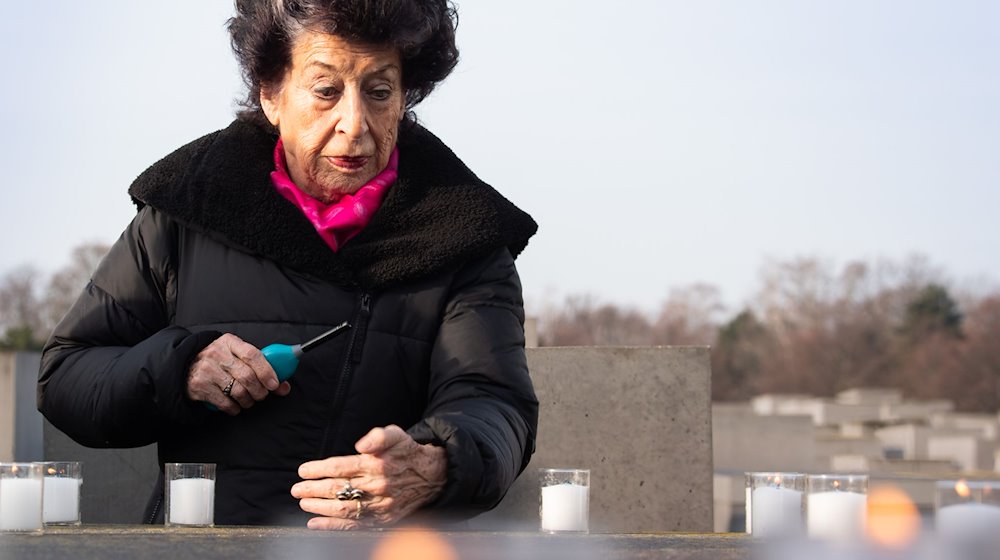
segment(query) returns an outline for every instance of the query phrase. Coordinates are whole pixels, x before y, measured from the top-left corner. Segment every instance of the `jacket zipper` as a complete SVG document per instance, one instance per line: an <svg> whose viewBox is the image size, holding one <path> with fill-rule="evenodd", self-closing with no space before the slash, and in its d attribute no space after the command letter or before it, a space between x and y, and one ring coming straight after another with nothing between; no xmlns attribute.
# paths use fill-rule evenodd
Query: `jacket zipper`
<svg viewBox="0 0 1000 560"><path fill-rule="evenodd" d="M336 388L331 406L331 414L322 446L322 458L329 456L331 444L336 441L339 430L337 421L341 415L353 371L356 364L360 363L367 331L368 322L371 314L372 295L364 291L360 298L359 308L354 321L340 377Z"/></svg>
<svg viewBox="0 0 1000 560"><path fill-rule="evenodd" d="M372 296L367 293L362 293L357 323L359 328L355 333L353 348L351 349L350 360L351 364L355 364L360 363L367 332L367 326L371 313L371 308ZM338 397L341 390L344 389L344 379L342 375L341 383L338 389Z"/></svg>

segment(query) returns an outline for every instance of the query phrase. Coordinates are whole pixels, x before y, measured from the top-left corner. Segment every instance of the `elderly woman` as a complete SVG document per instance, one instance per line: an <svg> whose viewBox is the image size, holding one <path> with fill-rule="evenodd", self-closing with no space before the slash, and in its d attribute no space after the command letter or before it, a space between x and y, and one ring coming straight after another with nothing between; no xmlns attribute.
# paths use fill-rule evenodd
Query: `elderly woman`
<svg viewBox="0 0 1000 560"><path fill-rule="evenodd" d="M157 442L160 462L217 463L215 522L219 524L301 524L320 529L345 529L394 523L418 510L454 517L474 514L495 506L531 457L537 421L537 405L525 362L521 287L513 261L537 228L532 219L475 176L438 138L416 124L411 111L456 65L455 13L445 0L239 0L228 29L250 91L245 108L234 123L178 149L145 171L128 191L140 209L45 347L39 385L39 408L53 424L86 446L127 447ZM351 326L347 333L303 355L293 378L281 382L260 349L273 342L300 343L346 320ZM162 519L162 474L147 520Z"/></svg>

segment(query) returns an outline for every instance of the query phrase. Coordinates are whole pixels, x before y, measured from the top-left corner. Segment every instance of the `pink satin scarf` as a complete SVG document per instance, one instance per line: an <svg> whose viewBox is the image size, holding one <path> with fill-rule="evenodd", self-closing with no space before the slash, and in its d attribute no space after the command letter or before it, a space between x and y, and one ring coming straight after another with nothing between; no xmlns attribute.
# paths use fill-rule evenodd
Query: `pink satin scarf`
<svg viewBox="0 0 1000 560"><path fill-rule="evenodd" d="M275 169L271 174L272 182L279 193L301 210L328 246L335 252L364 228L380 206L388 189L396 179L399 155L398 148L394 148L386 168L352 195L347 193L334 203L325 204L307 194L295 185L288 174L282 140L279 138L274 151Z"/></svg>

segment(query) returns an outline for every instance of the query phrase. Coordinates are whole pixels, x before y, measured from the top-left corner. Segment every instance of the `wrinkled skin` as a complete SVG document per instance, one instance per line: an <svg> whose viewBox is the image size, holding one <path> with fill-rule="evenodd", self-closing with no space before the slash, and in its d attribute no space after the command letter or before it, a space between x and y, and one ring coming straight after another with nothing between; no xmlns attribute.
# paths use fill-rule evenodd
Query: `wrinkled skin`
<svg viewBox="0 0 1000 560"><path fill-rule="evenodd" d="M252 407L254 403L263 400L272 392L279 396L286 396L292 388L288 382L279 383L276 373L257 348L232 334L225 334L214 341L197 355L189 369L186 390L189 399L209 403L228 414L234 416L244 409ZM235 379L229 397L223 391L230 381Z"/></svg>
<svg viewBox="0 0 1000 560"><path fill-rule="evenodd" d="M445 484L447 463L444 448L419 444L398 426L391 425L384 428L374 428L356 443L357 455L335 457L301 464L298 474L305 480L294 485L290 493L300 500L300 507L305 511L319 515L307 522L310 529L343 530L394 524L439 495ZM356 500L340 500L335 496L347 483L365 493L360 509Z"/></svg>

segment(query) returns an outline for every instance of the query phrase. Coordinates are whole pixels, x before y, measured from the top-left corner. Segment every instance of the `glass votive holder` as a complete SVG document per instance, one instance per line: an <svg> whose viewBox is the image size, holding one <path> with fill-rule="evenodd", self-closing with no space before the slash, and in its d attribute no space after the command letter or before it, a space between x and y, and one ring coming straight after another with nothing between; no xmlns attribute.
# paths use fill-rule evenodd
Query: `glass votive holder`
<svg viewBox="0 0 1000 560"><path fill-rule="evenodd" d="M761 472L746 473L749 520L750 532L756 538L790 537L803 535L804 531L804 498L806 483L806 475L801 473Z"/></svg>
<svg viewBox="0 0 1000 560"><path fill-rule="evenodd" d="M824 474L820 475L807 475L806 515L807 533L810 538L822 540L847 543L860 541L864 537L867 514L867 502L868 476L860 474Z"/></svg>
<svg viewBox="0 0 1000 560"><path fill-rule="evenodd" d="M935 524L937 533L944 539L957 542L971 542L1000 545L1000 481L983 481L945 480L936 482L935 497Z"/></svg>
<svg viewBox="0 0 1000 560"><path fill-rule="evenodd" d="M589 501L590 471L583 469L554 469L540 469L540 497L539 510L541 531L552 533L589 533Z"/></svg>
<svg viewBox="0 0 1000 560"><path fill-rule="evenodd" d="M41 532L43 528L43 466L39 463L0 463L0 532Z"/></svg>
<svg viewBox="0 0 1000 560"><path fill-rule="evenodd" d="M208 463L166 463L165 468L165 501L166 507L165 526L192 526L209 527L214 526L215 477L216 465Z"/></svg>
<svg viewBox="0 0 1000 560"><path fill-rule="evenodd" d="M746 534L752 534L752 508L751 491L752 493L751 477L753 473L745 472L745 476L744 517L744 529Z"/></svg>
<svg viewBox="0 0 1000 560"><path fill-rule="evenodd" d="M80 497L82 482L81 462L51 461L42 463L44 479L43 520L46 525L79 525L81 521L80 510Z"/></svg>

